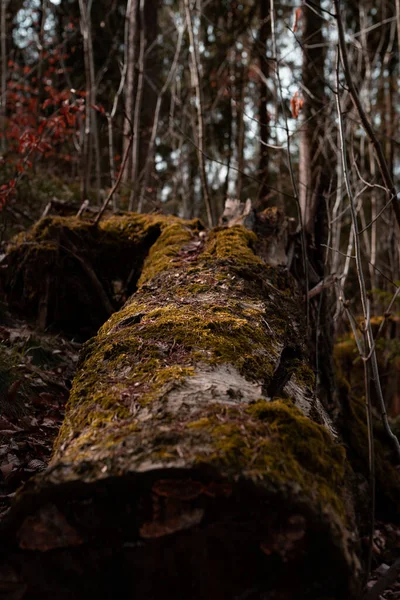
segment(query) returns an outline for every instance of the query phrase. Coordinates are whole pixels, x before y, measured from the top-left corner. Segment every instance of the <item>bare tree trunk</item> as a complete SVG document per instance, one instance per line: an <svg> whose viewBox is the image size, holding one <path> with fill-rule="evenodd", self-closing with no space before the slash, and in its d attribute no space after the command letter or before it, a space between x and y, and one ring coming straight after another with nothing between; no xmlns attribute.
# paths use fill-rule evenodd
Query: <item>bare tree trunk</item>
<svg viewBox="0 0 400 600"><path fill-rule="evenodd" d="M269 139L269 125L268 102L270 98L270 94L268 86L269 75L270 77L267 55L268 26L269 14L269 0L260 0L260 24L258 44L259 64L263 77L260 77L259 88L259 109L258 113L260 141L259 154L259 179L262 181L259 189L259 199L260 207L263 207L269 190L267 182L268 181L269 155L270 150L267 146Z"/></svg>
<svg viewBox="0 0 400 600"><path fill-rule="evenodd" d="M240 64L239 69L241 76L239 79L239 90L237 90L237 108L236 112L237 122L237 169L236 192L236 197L240 200L242 191L244 171L244 158L245 136L245 102L246 84L248 69L241 65Z"/></svg>
<svg viewBox="0 0 400 600"><path fill-rule="evenodd" d="M129 210L133 210L135 202L140 213L139 206L139 193L140 189L139 176L139 151L141 124L140 120L142 105L144 80L145 62L144 58L145 54L146 40L145 17L144 12L145 0L140 0L139 5L139 45L138 74L137 85L133 118L133 142L132 146L131 179L131 190L129 204Z"/></svg>
<svg viewBox="0 0 400 600"><path fill-rule="evenodd" d="M303 6L303 66L302 70L303 94L302 120L300 144L299 195L304 227L307 233L314 234L315 219L319 208L323 200L323 195L320 190L323 158L322 151L325 123L322 110L326 107L326 101L324 93L324 68L325 54L323 48L323 37L322 33L323 19L319 3L314 3L312 7ZM323 178L322 182L329 185Z"/></svg>
<svg viewBox="0 0 400 600"><path fill-rule="evenodd" d="M197 117L197 151L200 170L200 175L202 184L203 198L206 210L207 218L209 226L212 227L214 221L206 170L204 138L205 131L204 124L203 103L200 82L200 62L198 44L194 34L190 5L188 0L184 0L184 5L187 25L189 34L191 59L190 66L192 87L195 89Z"/></svg>
<svg viewBox="0 0 400 600"><path fill-rule="evenodd" d="M96 113L92 107L96 105L96 93L95 74L93 50L91 20L91 12L93 0L79 0L81 31L83 36L85 71L87 94L85 109L85 134L83 156L83 171L82 200L86 199L91 179L92 155L94 151L95 167L96 189L98 204L100 205L101 198L100 194L101 186L101 162Z"/></svg>
<svg viewBox="0 0 400 600"><path fill-rule="evenodd" d="M125 110L123 148L123 154L124 156L132 133L132 120L134 108L134 95L136 59L136 52L138 29L137 15L138 11L138 0L128 0L126 10L125 45L126 77L125 96ZM130 160L123 176L123 182L127 182L130 177L131 171L131 160Z"/></svg>
<svg viewBox="0 0 400 600"><path fill-rule="evenodd" d="M140 196L138 206L138 213L142 212L146 190L148 186L151 173L151 168L154 162L154 157L155 143L159 121L159 117L162 103L165 94L175 76L182 45L183 35L185 30L182 26L178 32L178 38L174 58L168 75L164 85L158 95L152 130L150 140L147 151L147 155L144 167L144 172L143 181L141 187Z"/></svg>
<svg viewBox="0 0 400 600"><path fill-rule="evenodd" d="M164 78L163 69L163 44L159 44L160 33L159 20L160 0L146 0L144 8L145 36L144 76L142 96L143 98L140 117L140 137L138 157L138 172L140 187L138 191L138 198L143 193L143 208L145 212L151 207L157 206L157 196L160 191L158 177L155 171L155 151L149 152L149 144L154 125L158 96L158 90L162 87ZM146 188L142 190L144 173L147 162L149 175Z"/></svg>

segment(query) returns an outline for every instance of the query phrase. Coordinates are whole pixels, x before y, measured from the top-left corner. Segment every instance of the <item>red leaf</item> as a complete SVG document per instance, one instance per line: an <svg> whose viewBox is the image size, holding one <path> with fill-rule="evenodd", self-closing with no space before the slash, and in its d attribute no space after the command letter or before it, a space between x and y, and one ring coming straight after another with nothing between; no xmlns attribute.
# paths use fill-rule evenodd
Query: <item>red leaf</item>
<svg viewBox="0 0 400 600"><path fill-rule="evenodd" d="M302 14L302 8L300 7L298 8L297 8L295 12L293 26L292 28L294 32L297 32L298 30L299 21L300 21Z"/></svg>
<svg viewBox="0 0 400 600"><path fill-rule="evenodd" d="M91 104L90 107L102 114L106 113L105 112L104 107L101 105L95 105Z"/></svg>
<svg viewBox="0 0 400 600"><path fill-rule="evenodd" d="M304 101L301 97L298 91L296 91L290 101L291 110L293 118L297 119L299 115L299 113L302 108Z"/></svg>

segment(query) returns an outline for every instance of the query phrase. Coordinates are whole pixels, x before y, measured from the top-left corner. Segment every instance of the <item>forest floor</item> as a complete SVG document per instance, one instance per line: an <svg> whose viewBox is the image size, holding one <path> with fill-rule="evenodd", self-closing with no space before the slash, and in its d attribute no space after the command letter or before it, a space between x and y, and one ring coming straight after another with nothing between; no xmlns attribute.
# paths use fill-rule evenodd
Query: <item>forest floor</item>
<svg viewBox="0 0 400 600"><path fill-rule="evenodd" d="M51 455L52 447L64 416L64 407L68 398L70 385L75 371L80 345L56 335L40 334L25 323L11 316L2 304L0 308L0 519L7 513L17 489L32 476L46 468Z"/></svg>

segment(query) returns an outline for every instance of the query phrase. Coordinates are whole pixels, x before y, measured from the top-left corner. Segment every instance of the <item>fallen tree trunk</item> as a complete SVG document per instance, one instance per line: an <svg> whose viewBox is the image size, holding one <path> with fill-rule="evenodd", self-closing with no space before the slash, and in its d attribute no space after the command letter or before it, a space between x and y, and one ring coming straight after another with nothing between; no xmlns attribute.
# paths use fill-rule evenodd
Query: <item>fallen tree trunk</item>
<svg viewBox="0 0 400 600"><path fill-rule="evenodd" d="M203 599L266 598L285 599L349 599L357 597L360 572L359 554L354 529L354 509L348 482L350 467L323 407L313 393L313 373L307 361L302 301L293 281L283 267L270 267L254 252L256 236L242 227L212 230L207 236L199 231L199 223L156 217L158 232L141 267L136 291L84 346L50 467L23 487L2 529L4 555L0 581L21 598L87 599L88 594L103 598L128 593L136 599L180 598ZM70 227L64 220L65 236Z"/></svg>

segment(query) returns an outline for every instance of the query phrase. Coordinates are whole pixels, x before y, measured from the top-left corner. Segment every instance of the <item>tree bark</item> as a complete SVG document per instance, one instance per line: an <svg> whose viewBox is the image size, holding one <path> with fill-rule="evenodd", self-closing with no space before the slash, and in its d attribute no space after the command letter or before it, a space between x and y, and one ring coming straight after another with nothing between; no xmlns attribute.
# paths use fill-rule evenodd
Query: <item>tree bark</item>
<svg viewBox="0 0 400 600"><path fill-rule="evenodd" d="M324 40L322 31L323 19L320 15L320 9L317 4L311 8L307 6L303 6L303 63L302 74L304 103L302 109L302 115L303 121L301 129L300 148L299 193L303 222L306 232L312 235L316 234L318 211L324 211L324 193L329 185L329 174L326 173L327 169L326 160L323 153L323 143L325 128L324 112L327 104L324 91L324 73L325 53L323 45Z"/></svg>
<svg viewBox="0 0 400 600"><path fill-rule="evenodd" d="M125 110L124 127L123 150L124 155L129 143L129 138L132 134L132 130L134 107L134 99L135 95L134 91L135 75L136 53L138 33L138 0L128 0L126 10L125 41L126 80L125 97ZM128 166L123 175L123 181L127 183L131 169L131 161Z"/></svg>

